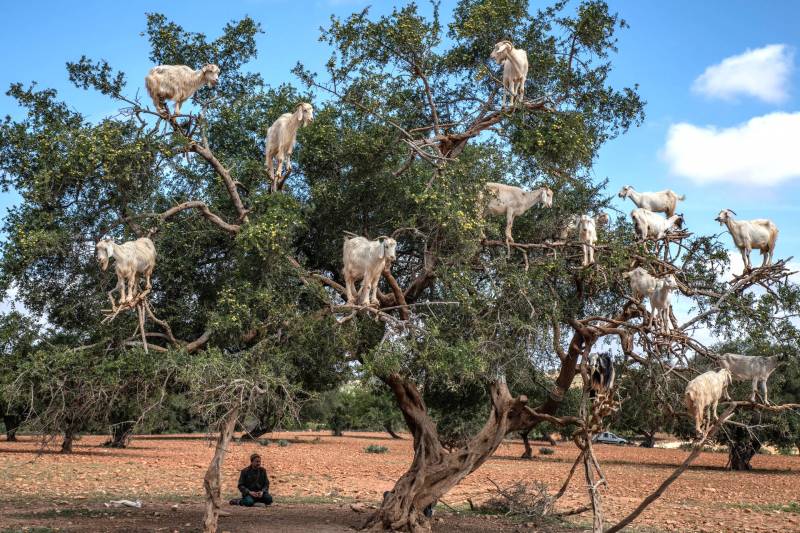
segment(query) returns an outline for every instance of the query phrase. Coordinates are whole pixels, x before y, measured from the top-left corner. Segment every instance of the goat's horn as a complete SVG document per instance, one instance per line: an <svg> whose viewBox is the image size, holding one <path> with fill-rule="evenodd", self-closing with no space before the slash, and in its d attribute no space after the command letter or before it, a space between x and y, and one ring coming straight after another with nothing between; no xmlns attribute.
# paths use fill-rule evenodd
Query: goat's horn
<svg viewBox="0 0 800 533"><path fill-rule="evenodd" d="M734 215L738 216L738 214L733 210L728 208L727 210L734 214Z"/></svg>
<svg viewBox="0 0 800 533"><path fill-rule="evenodd" d="M387 239L392 237L390 237L385 235L381 235L375 238L379 240L382 239Z"/></svg>

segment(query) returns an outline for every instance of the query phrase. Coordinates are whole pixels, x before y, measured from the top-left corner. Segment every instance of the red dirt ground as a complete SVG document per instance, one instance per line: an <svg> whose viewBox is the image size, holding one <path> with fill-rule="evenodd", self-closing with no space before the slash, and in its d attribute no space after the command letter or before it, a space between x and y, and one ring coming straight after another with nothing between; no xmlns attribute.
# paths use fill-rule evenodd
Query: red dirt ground
<svg viewBox="0 0 800 533"><path fill-rule="evenodd" d="M0 531L19 531L22 526L44 525L64 531L197 531L201 509L202 477L213 450L205 437L138 437L124 450L101 448L102 436L78 440L72 456L49 452L38 454L38 442L27 436L17 443L0 442ZM381 434L352 433L343 437L333 437L326 433L291 432L271 435L268 447L255 443L234 444L225 465L225 489L227 496L235 496L238 470L247 464L250 452L261 452L277 502L269 509L226 508L233 516L222 518L220 531L346 531L362 522L365 515L350 511L350 501L376 503L411 462L412 452L409 439L393 440ZM737 473L725 471L726 454L705 452L633 525L648 531L800 531L798 507L780 509L800 499L800 457L755 456L751 472ZM596 450L611 487L602 490L606 519L610 524L628 513L686 457L686 451L597 445ZM560 444L553 455L538 456L532 461L517 460L523 449L520 442L506 441L489 461L443 498L446 505L463 510L469 497L477 504L489 496L495 482L504 487L517 480L546 482L552 492L557 491L578 453L572 444ZM515 531L527 528L497 519L439 513L435 531ZM560 511L586 504L585 485L577 473L567 493L557 505ZM117 498L142 499L143 509L105 509L101 502ZM387 454L367 454L363 449L371 443L389 447ZM274 439L289 439L290 445L281 448ZM575 522L584 524L591 518L585 514ZM177 512L170 509L177 502Z"/></svg>

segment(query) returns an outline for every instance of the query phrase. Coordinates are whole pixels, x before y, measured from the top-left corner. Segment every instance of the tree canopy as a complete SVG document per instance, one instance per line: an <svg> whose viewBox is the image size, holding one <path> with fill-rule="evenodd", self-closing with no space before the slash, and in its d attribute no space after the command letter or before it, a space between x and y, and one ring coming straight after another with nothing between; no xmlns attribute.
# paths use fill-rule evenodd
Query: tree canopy
<svg viewBox="0 0 800 533"><path fill-rule="evenodd" d="M293 71L303 85L267 86L259 74L245 71L261 27L253 18L227 23L217 39L189 31L159 14L146 15L153 64L220 65L219 84L195 92L191 115L165 120L134 96L142 75L85 56L66 65L72 83L119 103L119 113L93 123L50 90L14 84L8 92L26 113L19 121L6 117L0 126L0 179L23 197L5 219L0 289L16 288L19 301L47 324L40 343L22 344L35 353L4 374L5 393L14 399L22 379L42 389L44 402L54 385L94 397L70 396L69 405L95 406L68 420L29 404L48 433L75 433L123 408L108 397L133 398L139 412L160 403L164 386L181 391L220 434L220 446L205 478L212 527L220 503L219 466L236 423L261 410L294 413L312 393L335 387L353 376L379 379L389 387L414 438L415 460L371 520L376 527L417 530L428 523L422 511L485 461L509 431L525 431L543 422L583 428L575 438L589 458L592 415L591 407L567 410L562 399L576 375L586 375L586 357L601 338L613 339L621 375L631 369L657 382L674 405L687 380L709 365L715 353L693 337L700 328L756 346L776 345L796 353L799 294L782 263L729 281L723 277L730 260L719 239L680 231L655 244L636 243L630 224L620 216L600 231L595 264L582 268L578 243L553 241L571 216L609 210L609 191L590 172L603 144L644 121L644 103L635 87L615 87L609 81L618 34L627 24L602 1L586 0L573 7L562 1L534 11L526 0L460 0L447 27L435 2L428 16L413 2L377 18L367 9L330 22L320 36L332 51L323 73L312 73L300 62ZM158 254L144 332L133 310L104 321L114 274L97 269L93 244L106 235L119 242L150 235ZM372 238L390 234L398 240L397 259L382 275L378 309L349 305L343 296L342 241L347 232ZM671 334L648 326L648 309L633 299L621 273L640 265L659 277L673 273L697 312L682 324L673 316ZM315 121L298 132L294 169L283 190L272 190L264 168L264 137L271 122L305 100L315 105ZM484 217L486 181L530 187L545 185L554 190L553 208L534 208L516 220L510 252L499 238L503 221ZM524 103L514 108L500 108L501 74L488 55L501 39L527 51L530 63ZM141 382L160 383L142 394ZM438 422L457 431L438 432Z"/></svg>

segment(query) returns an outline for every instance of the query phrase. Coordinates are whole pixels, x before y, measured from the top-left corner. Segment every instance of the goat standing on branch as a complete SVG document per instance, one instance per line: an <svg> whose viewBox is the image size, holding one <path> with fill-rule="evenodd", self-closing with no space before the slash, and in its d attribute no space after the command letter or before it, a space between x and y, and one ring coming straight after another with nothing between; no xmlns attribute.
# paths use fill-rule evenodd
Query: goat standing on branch
<svg viewBox="0 0 800 533"><path fill-rule="evenodd" d="M715 371L708 371L696 377L687 384L684 401L688 411L694 418L696 431L699 435L703 433L706 409L711 408L711 416L715 421L718 417L717 408L719 400L724 396L728 399L727 388L732 381L731 372L726 369Z"/></svg>
<svg viewBox="0 0 800 533"><path fill-rule="evenodd" d="M528 70L528 60L526 51L521 49L515 49L510 41L505 40L497 43L491 53L490 57L499 64L503 66L503 82L504 90L502 102L502 107L505 108L507 98L510 94L510 102L513 107L516 103L523 104L525 87Z"/></svg>
<svg viewBox="0 0 800 533"><path fill-rule="evenodd" d="M208 64L196 71L185 65L160 65L152 68L144 79L147 90L155 105L157 112L166 118L169 118L169 112L166 106L166 99L175 101L174 115L180 115L180 110L182 103L189 99L200 87L206 84L211 87L216 85L220 71L219 67L214 64Z"/></svg>
<svg viewBox="0 0 800 533"><path fill-rule="evenodd" d="M734 243L740 251L743 259L745 270L751 270L750 253L752 249L759 249L763 257L762 267L771 265L775 246L779 231L776 225L768 219L761 219L736 221L733 217L736 213L729 209L723 209L714 220L726 226L733 239Z"/></svg>
<svg viewBox="0 0 800 533"><path fill-rule="evenodd" d="M638 239L643 241L648 239L657 240L664 238L668 232L674 226L680 229L683 224L683 215L673 215L665 219L656 213L644 208L638 208L631 211L630 216L633 221L636 234Z"/></svg>
<svg viewBox="0 0 800 533"><path fill-rule="evenodd" d="M362 285L359 293L358 305L369 305L377 307L379 303L377 299L377 288L379 280L385 268L389 267L396 258L396 240L389 237L380 237L375 240L369 240L363 237L346 238L343 247L343 274L345 279L347 304L352 305L356 304L355 281L362 280Z"/></svg>
<svg viewBox="0 0 800 533"><path fill-rule="evenodd" d="M641 267L638 267L628 272L624 272L622 275L623 279L628 279L633 293L633 298L641 302L645 297L649 297L653 292L655 290L658 279L654 277Z"/></svg>
<svg viewBox="0 0 800 533"><path fill-rule="evenodd" d="M268 128L266 139L265 157L268 174L272 183L272 190L276 191L285 179L282 173L284 162L286 167L286 176L292 170L291 157L298 130L301 125L306 126L313 121L313 106L308 103L300 103L293 113L284 113ZM277 160L277 173L273 166L273 158Z"/></svg>
<svg viewBox="0 0 800 533"><path fill-rule="evenodd" d="M768 400L767 381L772 372L780 365L779 356L763 357L749 356L730 353L725 353L719 357L719 363L721 367L730 371L733 379L739 381L752 380L752 393L750 401L755 403L759 382L764 403L769 404Z"/></svg>
<svg viewBox="0 0 800 533"><path fill-rule="evenodd" d="M681 201L685 200L685 195L679 196L673 191L669 189L657 192L638 192L634 190L632 186L625 185L617 195L621 198L630 198L636 206L653 212L664 212L668 218L675 214L677 201Z"/></svg>
<svg viewBox="0 0 800 533"><path fill-rule="evenodd" d="M485 188L491 197L487 209L491 215L506 215L506 224L505 233L507 249L510 253L510 243L514 242L512 235L512 231L514 218L523 214L534 205L541 205L548 208L552 208L553 192L549 187L542 187L529 192L525 191L518 187L497 183L488 182Z"/></svg>
<svg viewBox="0 0 800 533"><path fill-rule="evenodd" d="M595 245L597 241L596 223L594 218L588 215L584 215L580 217L578 225L578 238L582 245L583 255L582 266L588 266L594 263L594 257Z"/></svg>
<svg viewBox="0 0 800 533"><path fill-rule="evenodd" d="M590 380L590 390L589 392L590 398L595 398L598 394L605 394L613 388L615 379L615 370L610 355L604 354L591 353L588 359L588 365Z"/></svg>
<svg viewBox="0 0 800 533"><path fill-rule="evenodd" d="M136 278L137 274L144 274L146 286L144 290L148 291L152 288L151 277L156 261L156 250L151 239L144 237L118 245L108 238L103 239L96 244L97 259L102 270L106 272L111 257L116 258L115 269L117 277L117 285L108 294L113 308L116 308L112 293L118 290L120 291L120 305L133 301L137 291Z"/></svg>
<svg viewBox="0 0 800 533"><path fill-rule="evenodd" d="M671 292L678 288L677 280L671 274L663 278L656 280L653 290L650 294L651 313L648 327L651 327L656 317L663 331L669 331L671 328L670 312L671 308Z"/></svg>
<svg viewBox="0 0 800 533"><path fill-rule="evenodd" d="M557 237L559 241L567 241L572 234L576 232L581 219L583 215L574 214L568 217L564 226L559 229ZM596 227L607 225L611 219L607 213L601 213L593 218Z"/></svg>

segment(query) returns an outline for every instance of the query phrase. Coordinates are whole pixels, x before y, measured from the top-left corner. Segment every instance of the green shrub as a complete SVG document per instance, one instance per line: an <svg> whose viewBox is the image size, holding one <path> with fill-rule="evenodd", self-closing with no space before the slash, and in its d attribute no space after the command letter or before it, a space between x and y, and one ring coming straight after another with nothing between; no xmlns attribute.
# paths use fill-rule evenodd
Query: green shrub
<svg viewBox="0 0 800 533"><path fill-rule="evenodd" d="M285 447L289 445L289 441L288 441L284 439L281 439L277 441L278 446L283 447Z"/></svg>
<svg viewBox="0 0 800 533"><path fill-rule="evenodd" d="M551 455L555 453L555 451L551 448L545 447L543 447L539 449L540 454L543 455Z"/></svg>
<svg viewBox="0 0 800 533"><path fill-rule="evenodd" d="M388 448L384 446L373 444L371 444L365 448L365 453L383 454L388 452Z"/></svg>

